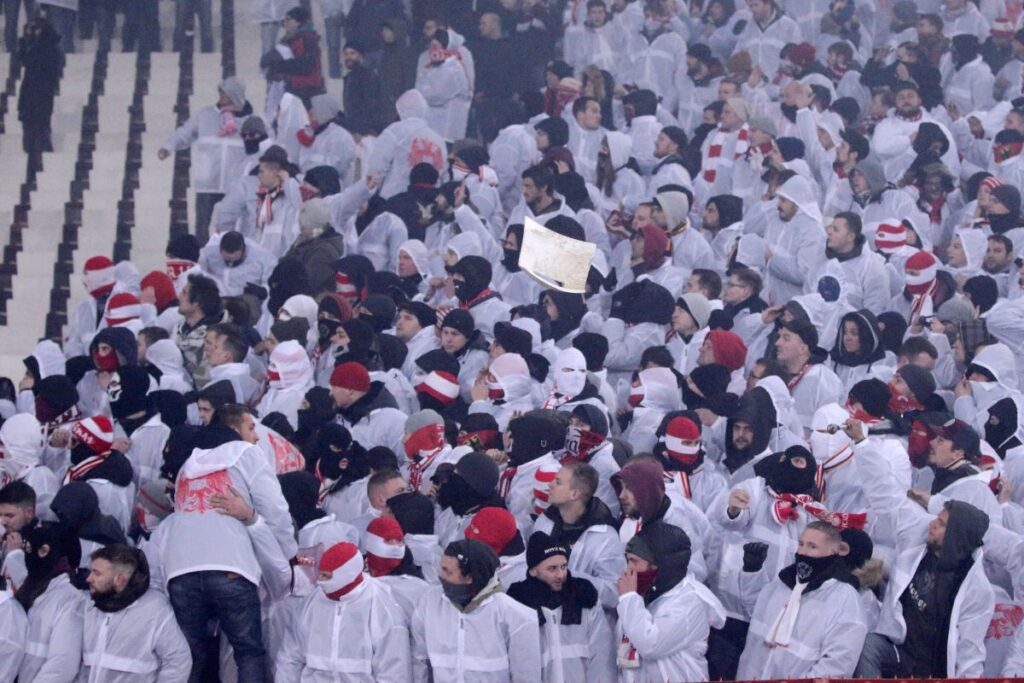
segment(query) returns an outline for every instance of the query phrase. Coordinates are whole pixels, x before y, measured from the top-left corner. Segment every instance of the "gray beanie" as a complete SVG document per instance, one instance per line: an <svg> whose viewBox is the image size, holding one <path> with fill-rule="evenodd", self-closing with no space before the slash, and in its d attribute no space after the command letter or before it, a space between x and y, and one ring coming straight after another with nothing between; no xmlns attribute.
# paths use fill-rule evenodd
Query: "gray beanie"
<svg viewBox="0 0 1024 683"><path fill-rule="evenodd" d="M764 116L752 116L748 123L749 128L753 130L759 130L772 137L778 137L777 127L775 123L771 118Z"/></svg>
<svg viewBox="0 0 1024 683"><path fill-rule="evenodd" d="M327 201L322 198L316 197L303 203L300 210L299 221L300 229L304 232L311 232L322 229L330 222L330 206Z"/></svg>
<svg viewBox="0 0 1024 683"><path fill-rule="evenodd" d="M323 125L333 120L338 114L340 110L340 106L337 100L333 96L326 94L322 94L311 97L310 115L314 122L314 125Z"/></svg>
<svg viewBox="0 0 1024 683"><path fill-rule="evenodd" d="M257 115L254 115L249 117L243 122L240 133L242 136L251 135L267 136L267 131L265 123L261 117Z"/></svg>
<svg viewBox="0 0 1024 683"><path fill-rule="evenodd" d="M246 103L245 86L244 82L238 78L233 76L224 80L218 84L218 90L228 96L232 103L239 111L243 109Z"/></svg>
<svg viewBox="0 0 1024 683"><path fill-rule="evenodd" d="M692 316L699 330L707 326L711 313L710 303L704 295L696 292L684 293L676 303L678 307L683 308Z"/></svg>
<svg viewBox="0 0 1024 683"><path fill-rule="evenodd" d="M433 425L443 425L444 421L441 415L433 409L425 409L412 414L407 419L405 423L405 433L411 434L426 426Z"/></svg>

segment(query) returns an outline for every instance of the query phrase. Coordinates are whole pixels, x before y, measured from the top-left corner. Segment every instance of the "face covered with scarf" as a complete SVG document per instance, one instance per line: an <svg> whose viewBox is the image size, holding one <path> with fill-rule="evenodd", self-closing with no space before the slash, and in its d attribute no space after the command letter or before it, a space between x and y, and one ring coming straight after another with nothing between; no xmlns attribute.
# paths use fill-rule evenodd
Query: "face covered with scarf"
<svg viewBox="0 0 1024 683"><path fill-rule="evenodd" d="M576 407L571 414L565 440L565 454L561 461L563 463L586 459L607 440L608 420L599 408L590 404L583 404Z"/></svg>

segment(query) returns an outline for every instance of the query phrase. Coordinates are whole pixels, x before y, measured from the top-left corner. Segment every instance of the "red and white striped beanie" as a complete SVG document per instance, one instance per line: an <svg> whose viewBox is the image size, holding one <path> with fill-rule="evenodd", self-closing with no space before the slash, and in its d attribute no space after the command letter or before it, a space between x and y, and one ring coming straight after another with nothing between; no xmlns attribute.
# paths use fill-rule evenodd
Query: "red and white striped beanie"
<svg viewBox="0 0 1024 683"><path fill-rule="evenodd" d="M424 376L423 381L414 387L415 391L430 395L445 405L451 404L458 398L460 387L457 377L448 372L435 370Z"/></svg>
<svg viewBox="0 0 1024 683"><path fill-rule="evenodd" d="M111 451L113 436L113 429L111 420L103 415L98 415L78 421L72 428L70 433L76 440L89 446L92 451L97 454L102 454Z"/></svg>
<svg viewBox="0 0 1024 683"><path fill-rule="evenodd" d="M132 320L140 318L141 314L141 304L138 298L133 294L126 292L122 292L114 295L108 300L105 315L105 319L108 327L121 325Z"/></svg>
<svg viewBox="0 0 1024 683"><path fill-rule="evenodd" d="M561 467L560 463L556 461L555 462L545 463L535 471L533 492L534 496L534 511L538 516L543 514L549 505L548 496L549 486L554 480Z"/></svg>
<svg viewBox="0 0 1024 683"><path fill-rule="evenodd" d="M95 298L99 298L111 292L116 282L113 262L106 256L95 256L88 259L85 264L83 280L86 290Z"/></svg>
<svg viewBox="0 0 1024 683"><path fill-rule="evenodd" d="M683 461L694 461L701 450L699 443L695 445L684 443L690 441L699 441L701 434L700 429L690 418L678 416L671 420L667 426L664 439L666 450L670 457Z"/></svg>
<svg viewBox="0 0 1024 683"><path fill-rule="evenodd" d="M404 542L404 534L398 522L392 517L377 517L369 523L363 545L366 555L366 564L370 574L375 577L388 574L401 564L406 552L406 546Z"/></svg>
<svg viewBox="0 0 1024 683"><path fill-rule="evenodd" d="M936 279L938 262L934 255L928 252L922 250L917 252L906 261L905 266L905 271L918 271L917 275L906 274L905 279L907 284L913 286L918 286L930 283Z"/></svg>
<svg viewBox="0 0 1024 683"><path fill-rule="evenodd" d="M355 544L344 542L335 545L325 551L320 560L319 567L320 572L332 572L331 578L318 580L318 584L327 597L335 600L349 592L362 582L364 561Z"/></svg>
<svg viewBox="0 0 1024 683"><path fill-rule="evenodd" d="M885 254L891 254L898 250L907 244L907 238L906 227L899 221L895 219L890 219L879 224L875 238L875 245L878 250Z"/></svg>

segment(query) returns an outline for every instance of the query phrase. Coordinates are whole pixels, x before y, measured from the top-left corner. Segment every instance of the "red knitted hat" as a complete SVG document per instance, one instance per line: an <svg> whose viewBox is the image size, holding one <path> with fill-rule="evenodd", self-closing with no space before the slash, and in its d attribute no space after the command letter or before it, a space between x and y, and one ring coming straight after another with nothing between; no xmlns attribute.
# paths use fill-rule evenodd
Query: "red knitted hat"
<svg viewBox="0 0 1024 683"><path fill-rule="evenodd" d="M329 382L331 386L364 392L369 391L371 382L369 374L366 368L361 364L354 361L350 361L337 366L331 374Z"/></svg>
<svg viewBox="0 0 1024 683"><path fill-rule="evenodd" d="M905 269L909 270L923 271L937 265L937 261L934 255L929 252L921 250L906 260Z"/></svg>
<svg viewBox="0 0 1024 683"><path fill-rule="evenodd" d="M787 53L787 59L795 65L802 67L810 66L814 61L816 54L815 46L807 42L803 42L790 48Z"/></svg>
<svg viewBox="0 0 1024 683"><path fill-rule="evenodd" d="M494 552L499 556L504 549L515 537L517 530L515 519L512 514L503 508L493 507L486 507L475 513L465 531L465 538L471 540L477 540L487 544Z"/></svg>
<svg viewBox="0 0 1024 683"><path fill-rule="evenodd" d="M95 454L102 454L111 450L113 438L113 429L111 420L103 415L97 415L77 422L71 429L71 435L80 442L88 445Z"/></svg>
<svg viewBox="0 0 1024 683"><path fill-rule="evenodd" d="M84 283L87 290L94 297L98 298L110 292L113 288L116 281L113 262L106 256L95 256L86 260L84 268Z"/></svg>
<svg viewBox="0 0 1024 683"><path fill-rule="evenodd" d="M678 416L672 419L667 426L665 437L666 450L673 456L696 456L700 449L699 445L693 446L682 443L686 441L699 441L701 434L700 427L687 417Z"/></svg>
<svg viewBox="0 0 1024 683"><path fill-rule="evenodd" d="M173 281L166 273L159 271L153 271L146 275L141 281L140 286L143 291L150 287L154 289L155 303L156 308L161 311L168 305L177 298Z"/></svg>
<svg viewBox="0 0 1024 683"><path fill-rule="evenodd" d="M738 335L730 331L718 329L709 332L707 338L713 346L715 362L724 365L732 372L744 366L747 354L747 347Z"/></svg>

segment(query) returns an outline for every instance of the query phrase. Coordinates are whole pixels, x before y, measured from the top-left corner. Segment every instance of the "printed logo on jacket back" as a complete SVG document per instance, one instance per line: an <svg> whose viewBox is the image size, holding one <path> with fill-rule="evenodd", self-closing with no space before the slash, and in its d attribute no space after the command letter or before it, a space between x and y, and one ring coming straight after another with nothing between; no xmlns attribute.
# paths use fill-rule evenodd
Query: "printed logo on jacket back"
<svg viewBox="0 0 1024 683"><path fill-rule="evenodd" d="M176 488L175 501L175 507L177 512L193 512L204 513L215 510L209 502L211 496L219 494L225 495L230 494L232 484L228 470L220 470L192 479L179 477Z"/></svg>

